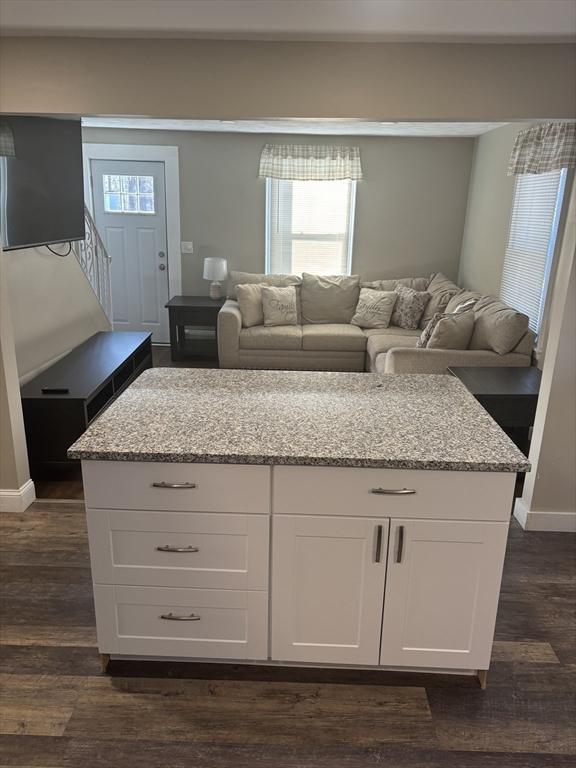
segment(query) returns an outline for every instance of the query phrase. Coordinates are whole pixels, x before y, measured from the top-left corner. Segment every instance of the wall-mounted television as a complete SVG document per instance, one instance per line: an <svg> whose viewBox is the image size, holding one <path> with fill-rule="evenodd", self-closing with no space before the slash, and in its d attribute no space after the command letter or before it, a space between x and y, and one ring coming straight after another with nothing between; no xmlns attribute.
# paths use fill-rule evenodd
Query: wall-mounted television
<svg viewBox="0 0 576 768"><path fill-rule="evenodd" d="M0 226L2 249L7 250L85 239L81 124L79 119L66 119L5 115L0 115Z"/></svg>

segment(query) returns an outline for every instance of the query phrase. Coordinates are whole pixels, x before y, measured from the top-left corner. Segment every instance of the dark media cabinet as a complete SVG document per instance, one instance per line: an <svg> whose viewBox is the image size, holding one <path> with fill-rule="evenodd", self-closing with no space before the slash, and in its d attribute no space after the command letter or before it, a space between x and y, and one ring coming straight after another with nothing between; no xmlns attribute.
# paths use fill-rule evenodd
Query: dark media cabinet
<svg viewBox="0 0 576 768"><path fill-rule="evenodd" d="M67 450L101 412L141 373L152 365L151 334L146 332L122 332L108 331L95 334L22 387L21 394L29 460L32 479L64 477L79 464L66 459Z"/></svg>

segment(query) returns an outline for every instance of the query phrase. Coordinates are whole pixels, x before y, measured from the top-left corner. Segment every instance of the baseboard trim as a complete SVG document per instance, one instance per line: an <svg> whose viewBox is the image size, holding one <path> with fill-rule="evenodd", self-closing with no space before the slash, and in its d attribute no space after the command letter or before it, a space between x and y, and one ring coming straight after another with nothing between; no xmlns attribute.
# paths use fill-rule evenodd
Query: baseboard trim
<svg viewBox="0 0 576 768"><path fill-rule="evenodd" d="M522 499L518 498L515 503L514 512L514 516L524 530L531 531L566 532L576 532L576 512L566 511L567 512L555 511L546 512L529 510Z"/></svg>
<svg viewBox="0 0 576 768"><path fill-rule="evenodd" d="M24 512L36 499L34 482L30 479L19 488L14 490L8 489L0 489L0 512L11 512L15 513Z"/></svg>

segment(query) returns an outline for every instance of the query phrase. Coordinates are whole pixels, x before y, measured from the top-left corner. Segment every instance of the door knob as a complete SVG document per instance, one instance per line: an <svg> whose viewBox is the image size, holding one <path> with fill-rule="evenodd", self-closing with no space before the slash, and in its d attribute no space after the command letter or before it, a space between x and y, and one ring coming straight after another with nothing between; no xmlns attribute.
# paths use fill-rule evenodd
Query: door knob
<svg viewBox="0 0 576 768"><path fill-rule="evenodd" d="M162 263L158 266L159 270L164 271L166 269L166 265Z"/></svg>

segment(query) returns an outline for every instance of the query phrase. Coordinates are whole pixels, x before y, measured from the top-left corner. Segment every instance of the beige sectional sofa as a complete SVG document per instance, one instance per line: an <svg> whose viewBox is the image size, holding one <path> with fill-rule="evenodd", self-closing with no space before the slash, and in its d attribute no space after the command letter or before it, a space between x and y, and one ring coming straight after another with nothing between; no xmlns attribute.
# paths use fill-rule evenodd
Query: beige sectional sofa
<svg viewBox="0 0 576 768"><path fill-rule="evenodd" d="M306 296L299 295L299 312L301 324L285 326L264 326L243 327L241 311L236 296L236 286L248 283L263 283L274 286L296 285L299 292L303 291L300 278L292 275L258 275L246 273L231 273L228 297L218 316L218 342L220 366L224 368L350 371L369 371L383 373L442 373L450 366L529 366L535 337L527 328L527 318L512 310L495 298L465 291L439 273L429 278L408 278L360 283L361 286L389 291L401 284L419 291L429 290L432 298L425 311L418 329L410 330L391 325L386 328L364 329L350 323L306 322L302 308L306 306ZM439 349L417 348L416 344L434 311L453 311L455 306L469 298L476 298L474 332L468 349ZM505 349L514 334L520 337L510 350L502 355L494 349Z"/></svg>

